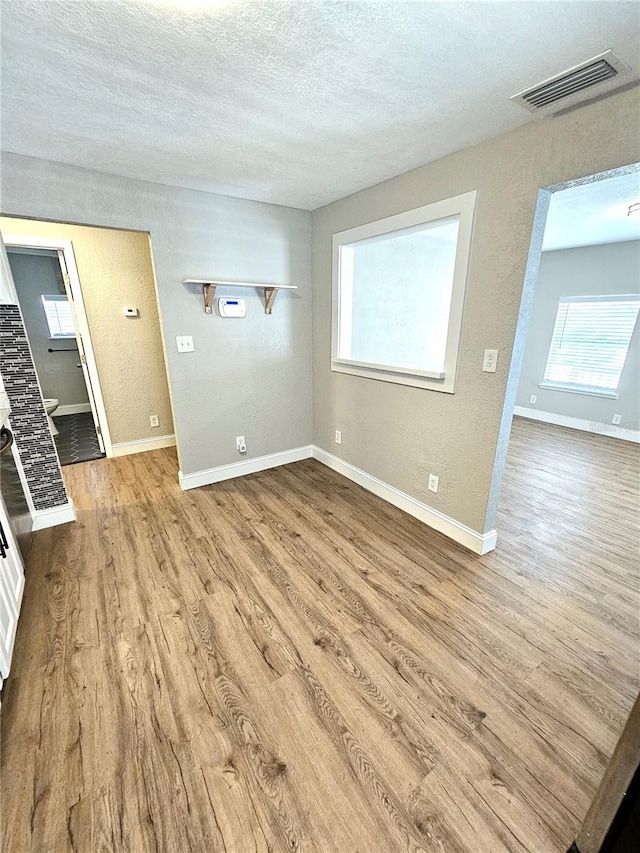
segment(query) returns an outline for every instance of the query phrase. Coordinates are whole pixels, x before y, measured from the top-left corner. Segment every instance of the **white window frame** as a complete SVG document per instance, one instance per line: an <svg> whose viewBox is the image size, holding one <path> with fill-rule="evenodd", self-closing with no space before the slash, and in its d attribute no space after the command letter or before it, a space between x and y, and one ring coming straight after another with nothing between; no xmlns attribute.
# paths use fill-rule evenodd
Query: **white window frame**
<svg viewBox="0 0 640 853"><path fill-rule="evenodd" d="M60 294L42 294L41 298L46 321L49 332L49 340L72 339L76 338L75 328L73 325L73 317L67 296ZM47 302L65 302L69 307L69 312L73 329L67 333L60 332L56 333L52 328L47 310ZM59 321L59 315L56 310L56 314Z"/></svg>
<svg viewBox="0 0 640 853"><path fill-rule="evenodd" d="M331 371L448 393L454 393L470 252L477 191L476 190L333 234L332 251L332 332ZM433 373L405 368L400 366L365 363L339 357L339 337L341 324L349 309L341 305L342 290L341 273L343 257L342 248L366 239L392 234L453 216L459 216L459 223L444 368L443 373ZM383 303L379 307L382 318L385 312Z"/></svg>
<svg viewBox="0 0 640 853"><path fill-rule="evenodd" d="M546 379L552 354L553 338L560 308L563 303L582 302L588 302L592 303L601 302L607 303L619 301L640 301L640 294L626 294L622 295L608 295L563 297L559 299L554 320L551 341L550 339L543 378L537 387L547 390L613 399L618 399L618 387L625 367L629 349L635 330L635 325L630 336L624 363L618 376L618 383L615 389L610 389L573 383L563 383Z"/></svg>

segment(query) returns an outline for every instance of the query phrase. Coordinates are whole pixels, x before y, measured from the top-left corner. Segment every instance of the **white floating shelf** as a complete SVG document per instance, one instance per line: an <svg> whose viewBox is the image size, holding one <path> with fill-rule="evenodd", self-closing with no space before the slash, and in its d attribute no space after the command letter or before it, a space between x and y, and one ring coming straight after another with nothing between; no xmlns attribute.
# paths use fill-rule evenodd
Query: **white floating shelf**
<svg viewBox="0 0 640 853"><path fill-rule="evenodd" d="M249 282L191 279L182 279L184 285L201 285L203 290L204 307L205 313L211 314L215 292L217 287L233 287L261 289L264 293L265 307L265 314L272 315L272 310L275 299L279 290L297 290L297 285L281 285Z"/></svg>

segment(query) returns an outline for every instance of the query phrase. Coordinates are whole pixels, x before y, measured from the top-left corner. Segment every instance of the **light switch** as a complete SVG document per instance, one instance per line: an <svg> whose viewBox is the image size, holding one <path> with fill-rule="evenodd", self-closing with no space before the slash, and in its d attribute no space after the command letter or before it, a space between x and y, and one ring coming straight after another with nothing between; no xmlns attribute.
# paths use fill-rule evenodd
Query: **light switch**
<svg viewBox="0 0 640 853"><path fill-rule="evenodd" d="M194 344L192 336L176 336L176 341L177 351L182 353L194 351Z"/></svg>

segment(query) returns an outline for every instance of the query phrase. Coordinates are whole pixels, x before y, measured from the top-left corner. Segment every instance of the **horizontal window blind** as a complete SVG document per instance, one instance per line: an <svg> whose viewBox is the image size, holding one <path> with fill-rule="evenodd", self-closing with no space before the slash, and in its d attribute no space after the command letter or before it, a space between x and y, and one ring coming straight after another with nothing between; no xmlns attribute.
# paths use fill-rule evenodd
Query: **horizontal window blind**
<svg viewBox="0 0 640 853"><path fill-rule="evenodd" d="M616 392L640 308L640 296L632 296L560 298L544 379L545 384L592 391Z"/></svg>
<svg viewBox="0 0 640 853"><path fill-rule="evenodd" d="M70 306L66 296L54 295L43 295L42 298L43 305L49 329L50 337L54 338L59 337L75 337L75 331Z"/></svg>

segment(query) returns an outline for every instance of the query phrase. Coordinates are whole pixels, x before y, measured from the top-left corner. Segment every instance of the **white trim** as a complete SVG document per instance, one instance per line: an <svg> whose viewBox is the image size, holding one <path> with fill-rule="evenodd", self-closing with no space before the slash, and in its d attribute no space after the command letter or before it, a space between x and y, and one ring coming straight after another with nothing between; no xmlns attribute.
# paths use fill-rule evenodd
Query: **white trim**
<svg viewBox="0 0 640 853"><path fill-rule="evenodd" d="M179 482L182 490L188 490L303 460L311 457L433 528L477 554L482 555L496 548L497 534L495 530L481 534L363 471L314 445L309 445L185 475L179 470Z"/></svg>
<svg viewBox="0 0 640 853"><path fill-rule="evenodd" d="M89 378L87 391L94 398L98 421L101 428L101 435L107 457L113 457L112 446L104 401L101 388L95 355L91 337L81 284L76 264L72 240L37 237L33 236L27 237L6 233L2 235L5 246L51 249L62 251L69 278L69 288L73 297L74 312L79 328L79 347L83 347L86 360L86 370ZM10 284L16 302L19 306L18 295L14 285Z"/></svg>
<svg viewBox="0 0 640 853"><path fill-rule="evenodd" d="M472 237L477 190L468 192L332 234L332 331L330 367L332 371L447 393L454 393ZM342 297L343 289L349 288L349 282L342 280L341 272L354 243L374 240L384 236L415 228L453 216L458 216L458 232L444 364L442 371L432 372L404 369L398 366L370 365L341 356L341 336L344 330L345 307L350 312L349 305L345 306Z"/></svg>
<svg viewBox="0 0 640 853"><path fill-rule="evenodd" d="M11 270L8 259L4 242L2 238L2 234L0 231L0 304L18 304L17 296Z"/></svg>
<svg viewBox="0 0 640 853"><path fill-rule="evenodd" d="M362 369L366 371L379 371L385 373L393 373L405 376L409 376L439 380L445 379L447 375L443 372L435 372L371 362L363 362L355 360L335 358L333 361L334 366L341 367L353 367Z"/></svg>
<svg viewBox="0 0 640 853"><path fill-rule="evenodd" d="M640 444L640 431L631 430L615 425L580 419L548 412L532 410L526 407L515 406L513 415L533 420L615 438Z"/></svg>
<svg viewBox="0 0 640 853"><path fill-rule="evenodd" d="M334 234L340 244L349 244L367 240L410 228L417 228L430 222L455 216L463 212L473 212L476 203L477 191L472 190L462 194L426 204L420 207L407 210L359 225Z"/></svg>
<svg viewBox="0 0 640 853"><path fill-rule="evenodd" d="M214 285L218 287L263 288L262 289L294 290L298 289L298 285L289 285L269 283L245 282L238 281L222 280L213 278L207 279L200 279L184 278L182 281L183 284Z"/></svg>
<svg viewBox="0 0 640 853"><path fill-rule="evenodd" d="M75 521L76 517L73 502L70 498L68 503L54 508L43 510L35 510L32 530L35 531L58 525Z"/></svg>
<svg viewBox="0 0 640 853"><path fill-rule="evenodd" d="M188 474L178 473L180 486L183 490L187 490L254 473L309 458L313 455L313 449L311 445L307 445L289 450L266 455Z"/></svg>
<svg viewBox="0 0 640 853"><path fill-rule="evenodd" d="M403 370L396 369L386 370L378 366L374 368L357 367L355 362L341 361L334 358L331 363L331 371L358 376L369 379L385 381L402 385L447 393L454 393L453 386L445 388L446 374L440 379L425 373L413 375Z"/></svg>
<svg viewBox="0 0 640 853"><path fill-rule="evenodd" d="M582 387L558 384L554 384L547 382L542 382L537 385L544 390L557 391L567 393L598 397L612 399L617 399L618 395L617 391L610 391L590 389L585 386Z"/></svg>
<svg viewBox="0 0 640 853"><path fill-rule="evenodd" d="M136 440L128 442L112 444L113 457L119 457L174 446L176 445L175 434L171 434L153 438Z"/></svg>
<svg viewBox="0 0 640 853"><path fill-rule="evenodd" d="M82 413L87 413L91 412L91 408L90 403L77 404L59 405L52 415L53 418L60 416Z"/></svg>
<svg viewBox="0 0 640 853"><path fill-rule="evenodd" d="M496 548L497 532L493 530L485 534L475 531L390 485L316 446L313 446L313 458L356 483L379 497L467 548L477 554L482 555Z"/></svg>

